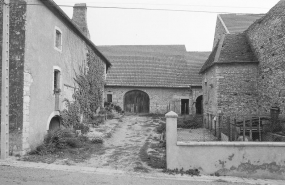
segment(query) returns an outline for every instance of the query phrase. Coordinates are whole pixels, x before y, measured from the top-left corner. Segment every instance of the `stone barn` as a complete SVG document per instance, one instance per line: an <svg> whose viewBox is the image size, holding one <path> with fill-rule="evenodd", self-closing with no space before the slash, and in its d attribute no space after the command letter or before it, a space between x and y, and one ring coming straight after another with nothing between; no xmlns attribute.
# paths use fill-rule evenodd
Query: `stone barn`
<svg viewBox="0 0 285 185"><path fill-rule="evenodd" d="M122 107L124 111L128 112L143 113L165 113L171 109L179 114L202 113L202 98L201 77L198 73L209 52L187 52L185 46L181 45L134 45L132 46L100 46L99 49L112 63L112 67L108 73L105 88L105 101L114 103Z"/></svg>
<svg viewBox="0 0 285 185"><path fill-rule="evenodd" d="M66 98L72 101L72 96L75 87L73 78L75 72L81 66L85 66L90 62L94 62L98 67L98 73L100 80L100 89L103 95L106 70L110 67L110 63L89 39L88 29L86 22L86 11L87 9L85 4L77 4L74 8L73 21L51 0L29 0L29 4L33 4L33 6L27 4L26 0L12 0L10 7L10 85L10 94L9 98L10 106L10 146L11 152L25 152L35 147L42 142L48 130L57 129L60 125L60 112L64 107L63 100ZM0 27L2 31L2 23Z"/></svg>
<svg viewBox="0 0 285 185"><path fill-rule="evenodd" d="M200 71L203 76L203 92L204 98L203 102L205 119L211 114L216 115L221 113L225 115L230 115L269 114L271 108L277 106L280 108L280 113L284 115L285 107L285 97L284 74L285 70L284 59L285 58L284 51L284 26L285 0L280 0L269 12L264 15L248 15L232 14L218 15L213 50Z"/></svg>

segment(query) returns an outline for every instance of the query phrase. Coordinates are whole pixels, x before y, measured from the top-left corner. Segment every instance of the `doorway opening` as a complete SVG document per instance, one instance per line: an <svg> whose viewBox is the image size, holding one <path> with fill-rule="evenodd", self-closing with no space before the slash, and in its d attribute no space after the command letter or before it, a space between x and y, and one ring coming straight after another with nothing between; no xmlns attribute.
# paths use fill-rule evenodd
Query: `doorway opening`
<svg viewBox="0 0 285 185"><path fill-rule="evenodd" d="M181 113L182 115L187 114L189 114L189 99L181 99Z"/></svg>
<svg viewBox="0 0 285 185"><path fill-rule="evenodd" d="M50 122L49 127L49 131L53 131L59 129L60 127L60 117L58 116L54 117L53 117Z"/></svg>
<svg viewBox="0 0 285 185"><path fill-rule="evenodd" d="M196 103L196 114L203 114L203 96L202 95L198 97L197 96Z"/></svg>

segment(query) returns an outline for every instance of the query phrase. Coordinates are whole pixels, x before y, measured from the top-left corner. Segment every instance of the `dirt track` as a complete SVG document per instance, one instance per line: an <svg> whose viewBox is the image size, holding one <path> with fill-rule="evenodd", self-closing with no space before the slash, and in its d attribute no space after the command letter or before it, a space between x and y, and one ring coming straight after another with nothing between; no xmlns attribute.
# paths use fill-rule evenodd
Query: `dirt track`
<svg viewBox="0 0 285 185"><path fill-rule="evenodd" d="M153 170L142 161L139 156L140 150L147 140L151 134L152 134L156 124L151 117L129 116L124 116L121 120L123 122L117 122L116 130L114 132L111 137L104 140L104 146L100 152L93 155L91 159L83 163L77 163L76 165L82 166L86 166L99 168L118 169L128 171L139 171L148 172Z"/></svg>

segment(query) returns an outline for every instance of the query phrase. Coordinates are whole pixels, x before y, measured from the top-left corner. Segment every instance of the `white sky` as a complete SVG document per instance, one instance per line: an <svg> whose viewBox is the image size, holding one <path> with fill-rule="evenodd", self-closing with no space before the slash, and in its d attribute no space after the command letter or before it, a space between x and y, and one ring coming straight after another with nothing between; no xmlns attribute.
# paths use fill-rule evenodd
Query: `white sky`
<svg viewBox="0 0 285 185"><path fill-rule="evenodd" d="M177 44L186 45L187 51L210 51L212 47L217 13L182 12L167 11L112 9L88 8L88 25L92 41L97 45L160 45ZM83 0L53 0L59 5L73 5L76 3L87 3L87 6L122 7L135 8L166 9L170 9L196 11L223 12L236 13L265 13L280 0ZM73 9L72 7L61 7L71 19Z"/></svg>

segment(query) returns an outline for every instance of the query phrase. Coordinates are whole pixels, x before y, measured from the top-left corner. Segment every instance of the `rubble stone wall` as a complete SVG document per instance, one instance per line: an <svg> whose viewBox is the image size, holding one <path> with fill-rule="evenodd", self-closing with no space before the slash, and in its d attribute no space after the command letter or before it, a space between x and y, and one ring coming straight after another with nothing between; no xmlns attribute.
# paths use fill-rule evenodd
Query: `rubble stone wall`
<svg viewBox="0 0 285 185"><path fill-rule="evenodd" d="M281 1L268 12L264 18L258 20L251 26L249 28L246 33L249 41L254 52L259 61L258 72L258 103L260 112L270 112L270 107L276 104L280 107L281 111L281 115L285 113L285 72L285 64L284 60L285 56L285 49L284 45L285 41L285 20L284 16L285 2Z"/></svg>
<svg viewBox="0 0 285 185"><path fill-rule="evenodd" d="M190 88L181 89L169 88L153 88L141 87L137 88L129 87L112 87L109 86L105 87L105 95L110 94L112 94L113 102L114 103L118 105L123 109L124 109L124 95L128 92L132 90L139 90L145 92L149 95L150 101L150 113L156 113L165 114L167 111L167 107L169 104L169 102L177 101L176 107L176 111L179 115L180 113L181 99L192 99L192 97L190 94ZM191 112L190 100L189 103L189 112Z"/></svg>

